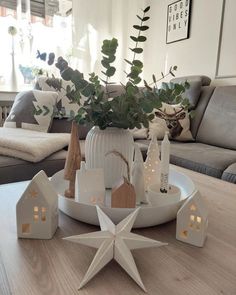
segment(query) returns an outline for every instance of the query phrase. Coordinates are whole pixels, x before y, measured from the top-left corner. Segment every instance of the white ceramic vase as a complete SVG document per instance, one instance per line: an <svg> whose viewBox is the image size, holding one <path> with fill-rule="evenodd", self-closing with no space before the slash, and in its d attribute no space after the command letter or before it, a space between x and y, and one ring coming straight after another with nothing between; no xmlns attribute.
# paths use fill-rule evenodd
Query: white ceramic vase
<svg viewBox="0 0 236 295"><path fill-rule="evenodd" d="M123 176L127 177L127 166L123 160L118 156L108 152L116 151L122 154L127 160L130 168L132 164L134 148L133 143L133 137L130 131L113 127L106 128L105 130L100 130L99 127L95 126L88 132L85 143L85 153L86 165L87 169L94 168L104 168L105 188L112 188L117 181Z"/></svg>

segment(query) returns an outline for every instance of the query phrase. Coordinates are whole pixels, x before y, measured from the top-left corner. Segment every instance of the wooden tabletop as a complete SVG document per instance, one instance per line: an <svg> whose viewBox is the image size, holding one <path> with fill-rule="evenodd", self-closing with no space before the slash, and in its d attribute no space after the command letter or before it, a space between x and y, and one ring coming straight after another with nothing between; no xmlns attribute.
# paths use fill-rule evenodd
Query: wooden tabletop
<svg viewBox="0 0 236 295"><path fill-rule="evenodd" d="M98 227L88 225L74 220L62 213L59 214L59 227L53 239L49 240L38 240L16 239L15 206L27 182L0 185L0 295L6 295L10 294L17 295L64 295L79 294L114 295L119 294L126 295L145 294L115 261L111 262L90 281L82 290L78 291L78 287L90 264L97 250L88 247L62 240L63 237L96 231ZM144 229L134 230L135 233L168 243L168 246L157 248L134 250L133 255L145 286L149 294L162 295L215 295L219 294L230 295L236 295L236 185L187 170L177 168L178 170L186 173L194 180L208 206L209 212L209 222L208 235L204 248L198 248L175 240L175 221L159 226Z"/></svg>

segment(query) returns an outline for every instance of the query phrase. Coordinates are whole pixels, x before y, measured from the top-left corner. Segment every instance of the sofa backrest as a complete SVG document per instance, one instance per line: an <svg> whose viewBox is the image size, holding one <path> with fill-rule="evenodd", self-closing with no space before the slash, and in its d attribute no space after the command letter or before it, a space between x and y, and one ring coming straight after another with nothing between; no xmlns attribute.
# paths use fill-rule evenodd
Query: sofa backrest
<svg viewBox="0 0 236 295"><path fill-rule="evenodd" d="M171 79L171 81L169 82L176 83L182 83L186 81L190 84L190 88L185 91L184 96L188 98L190 102L191 106L191 108L190 109L194 111L194 116L190 119L191 123L190 128L193 138L196 138L197 132L203 116L204 112L212 94L215 87L211 86L209 86L211 81L212 80L208 77L203 75L195 75L191 76L185 76Z"/></svg>
<svg viewBox="0 0 236 295"><path fill-rule="evenodd" d="M194 114L192 118L190 118L191 126L192 127L190 127L193 138L196 138L199 127L203 117L205 111L213 92L215 88L214 86L205 86L201 87L201 90L197 105L196 106L194 110Z"/></svg>
<svg viewBox="0 0 236 295"><path fill-rule="evenodd" d="M186 90L184 94L189 100L191 105L191 109L195 109L198 104L199 99L201 94L202 86L206 86L210 85L211 80L209 77L202 75L198 75L200 76L193 75L195 76L185 76L171 79L170 82L175 83L182 83L186 81L190 84L190 85L189 89Z"/></svg>
<svg viewBox="0 0 236 295"><path fill-rule="evenodd" d="M236 91L236 86L219 86L221 87L216 87L214 91L206 108L205 112L198 130L196 141L208 144L217 146L236 150Z"/></svg>

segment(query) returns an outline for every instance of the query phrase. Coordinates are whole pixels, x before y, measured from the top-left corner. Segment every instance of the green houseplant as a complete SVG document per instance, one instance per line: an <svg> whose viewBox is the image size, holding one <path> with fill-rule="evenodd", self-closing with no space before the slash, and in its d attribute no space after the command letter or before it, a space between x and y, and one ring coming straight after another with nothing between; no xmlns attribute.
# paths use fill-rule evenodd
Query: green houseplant
<svg viewBox="0 0 236 295"><path fill-rule="evenodd" d="M153 82L149 85L145 80L143 89L137 86L142 80L141 76L143 69L143 63L138 57L143 51L142 45L147 39L143 34L150 28L146 24L150 17L146 15L150 9L150 5L142 11L142 16L137 15L140 24L132 26L137 32L136 36L129 36L134 43L134 46L130 48L133 54L132 60L125 59L129 66L129 71L126 73L127 81L123 86L123 94L115 95L110 92L110 85L115 84L109 80L114 76L116 69L114 65L116 58L116 52L118 45L118 40L114 38L110 40L104 40L101 50L103 56L101 62L103 69L101 78L93 72L89 76L89 80L85 79L83 74L78 70L73 70L64 58L59 57L55 65L59 69L62 79L72 82L72 86L67 86L66 90L66 94L70 101L78 103L80 106L79 110L76 114L72 113L71 116L78 124L91 124L95 126L88 134L86 141L85 153L87 166L89 168L103 167L105 171L105 177L106 187L111 187L118 175L122 176L126 174L126 168L124 163L119 163L119 159L113 155L105 157L108 152L112 150L116 150L123 154L131 165L133 154L133 139L128 129L148 127L149 123L155 116L153 110L162 107L162 102L175 103L179 103L187 108L189 102L181 97L189 83L165 85L162 89L158 89L157 83L162 79L169 75L174 76L177 66L171 67L166 75L163 74L159 80L153 74L152 77ZM54 77L47 80L48 85L58 89L62 87L61 80ZM111 175L114 168L116 171L115 175ZM83 96L83 104L80 102ZM106 135L108 139L103 138ZM103 142L107 142L106 146ZM113 95L112 99L109 98Z"/></svg>

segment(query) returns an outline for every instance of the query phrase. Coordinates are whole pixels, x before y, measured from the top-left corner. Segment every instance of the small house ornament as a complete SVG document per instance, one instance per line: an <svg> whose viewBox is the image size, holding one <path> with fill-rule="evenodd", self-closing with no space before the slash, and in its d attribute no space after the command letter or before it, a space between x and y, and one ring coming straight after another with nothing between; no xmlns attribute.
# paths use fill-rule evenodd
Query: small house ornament
<svg viewBox="0 0 236 295"><path fill-rule="evenodd" d="M146 198L144 180L144 168L143 157L139 147L137 144L134 144L135 153L134 160L132 167L131 174L131 182L134 187L136 195L136 204L146 203L147 202Z"/></svg>
<svg viewBox="0 0 236 295"><path fill-rule="evenodd" d="M136 197L135 190L134 186L130 183L130 167L128 162L126 158L119 152L115 150L107 153L106 155L113 154L121 158L121 160L125 162L127 169L127 174L128 178L124 177L124 176L119 179L114 185L112 189L111 196L111 207L114 208L134 208L136 205Z"/></svg>
<svg viewBox="0 0 236 295"><path fill-rule="evenodd" d="M134 186L124 177L122 177L112 189L111 198L111 207L114 208L135 208L136 206L136 196Z"/></svg>
<svg viewBox="0 0 236 295"><path fill-rule="evenodd" d="M180 240L180 241L194 245L194 246L203 247L206 237L207 233L208 221L208 215L206 207L199 192L195 191L193 195L190 197L188 199L179 210L177 214L176 227L176 239Z"/></svg>
<svg viewBox="0 0 236 295"><path fill-rule="evenodd" d="M156 136L153 136L149 145L147 153L147 157L144 164L144 178L145 188L146 192L149 186L158 182L159 182L160 175L159 177L160 169L160 153Z"/></svg>
<svg viewBox="0 0 236 295"><path fill-rule="evenodd" d="M104 172L102 168L90 169L86 169L86 164L82 160L80 169L76 171L76 176L75 197L75 201L82 203L95 205L96 204L104 204L105 196Z"/></svg>
<svg viewBox="0 0 236 295"><path fill-rule="evenodd" d="M19 200L16 206L17 235L17 236L21 238L42 239L51 239L53 236L58 226L58 198L57 194L44 171L40 171L39 173L35 175L29 184Z"/></svg>

